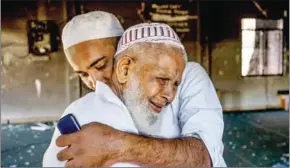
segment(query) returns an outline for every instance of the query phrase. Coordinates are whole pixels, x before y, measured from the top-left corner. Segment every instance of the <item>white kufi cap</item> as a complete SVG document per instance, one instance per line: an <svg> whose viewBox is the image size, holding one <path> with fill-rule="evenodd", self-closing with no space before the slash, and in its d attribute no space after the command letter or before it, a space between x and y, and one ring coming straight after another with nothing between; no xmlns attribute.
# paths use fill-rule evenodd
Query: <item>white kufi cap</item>
<svg viewBox="0 0 290 168"><path fill-rule="evenodd" d="M81 14L76 16L71 20L67 23L63 29L62 36L62 41L64 50L76 44L86 41L90 40L121 36L123 34L124 30L119 21L113 14L107 12L101 11L93 11L85 14Z"/></svg>
<svg viewBox="0 0 290 168"><path fill-rule="evenodd" d="M126 30L123 34L121 38L118 43L118 47L116 53L115 52L115 57L117 56L129 47L136 43L141 42L162 43L170 44L179 48L182 50L185 61L187 61L187 55L185 49L178 36L175 32L169 25L162 23L142 23L131 27Z"/></svg>

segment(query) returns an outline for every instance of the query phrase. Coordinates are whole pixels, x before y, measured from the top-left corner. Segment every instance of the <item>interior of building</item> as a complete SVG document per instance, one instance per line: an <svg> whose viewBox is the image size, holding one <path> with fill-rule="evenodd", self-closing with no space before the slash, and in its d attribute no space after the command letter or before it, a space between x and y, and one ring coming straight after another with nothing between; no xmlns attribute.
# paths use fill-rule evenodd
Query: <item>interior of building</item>
<svg viewBox="0 0 290 168"><path fill-rule="evenodd" d="M199 63L207 72L213 83L223 109L224 125L224 158L228 167L289 167L289 0L278 0L210 1L194 0L179 1L175 0L161 1L156 0L130 1L103 0L95 1L54 1L50 0L12 1L2 1L1 22L2 71L1 90L1 167L41 167L43 154L48 146L56 123L68 105L75 100L90 92L74 72L66 60L61 41L61 31L65 24L76 15L95 10L102 10L112 13L118 18L125 29L135 24L146 22L163 22L172 26L179 36L186 50L189 60Z"/></svg>

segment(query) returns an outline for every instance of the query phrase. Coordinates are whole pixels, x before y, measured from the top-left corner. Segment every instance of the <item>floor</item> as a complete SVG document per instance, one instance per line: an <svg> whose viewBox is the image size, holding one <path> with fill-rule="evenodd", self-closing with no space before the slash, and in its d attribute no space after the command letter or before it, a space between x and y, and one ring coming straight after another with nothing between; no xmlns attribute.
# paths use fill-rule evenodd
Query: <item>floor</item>
<svg viewBox="0 0 290 168"><path fill-rule="evenodd" d="M270 112L258 112L236 113L225 113L224 116L225 127L224 136L224 143L225 147L224 152L224 157L226 162L229 167L281 167L289 167L289 112L283 111L272 111ZM39 123L8 125L6 124L1 127L2 134L1 139L1 167L40 167L41 165L43 154L47 147L51 137L54 127L54 123Z"/></svg>
<svg viewBox="0 0 290 168"><path fill-rule="evenodd" d="M224 153L224 157L228 166L243 167L267 167L280 164L280 168L283 164L284 165L289 168L289 113L284 111L274 112L238 113L226 114L224 116L225 127L224 136L224 142L225 148Z"/></svg>

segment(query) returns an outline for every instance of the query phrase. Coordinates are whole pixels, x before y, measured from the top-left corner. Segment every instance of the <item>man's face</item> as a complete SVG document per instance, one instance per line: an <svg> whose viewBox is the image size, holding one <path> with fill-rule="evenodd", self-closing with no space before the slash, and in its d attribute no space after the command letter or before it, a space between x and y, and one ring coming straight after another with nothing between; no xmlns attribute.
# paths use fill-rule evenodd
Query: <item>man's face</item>
<svg viewBox="0 0 290 168"><path fill-rule="evenodd" d="M67 58L70 64L76 73L78 73L82 80L90 89L95 90L95 84L96 80L109 84L112 74L113 60L115 52L115 48L116 42L111 39L99 39L95 40L92 40L80 43L73 46L69 48L65 51Z"/></svg>
<svg viewBox="0 0 290 168"><path fill-rule="evenodd" d="M125 103L140 131L146 134L153 134L159 131L160 126L160 122L158 121L158 117L163 108L169 104L174 100L177 90L177 88L181 81L183 71L185 66L185 62L182 56L177 52L165 52L161 55L157 55L151 54L146 58L141 59L136 61L133 67L129 68L128 75L128 80L124 89L123 94L123 98Z"/></svg>

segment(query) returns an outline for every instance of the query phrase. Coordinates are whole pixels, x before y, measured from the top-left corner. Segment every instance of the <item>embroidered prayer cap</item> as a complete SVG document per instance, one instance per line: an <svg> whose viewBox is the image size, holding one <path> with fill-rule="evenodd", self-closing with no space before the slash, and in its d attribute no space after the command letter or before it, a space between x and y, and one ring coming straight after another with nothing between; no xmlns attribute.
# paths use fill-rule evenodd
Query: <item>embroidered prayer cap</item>
<svg viewBox="0 0 290 168"><path fill-rule="evenodd" d="M162 23L142 23L130 27L126 30L125 31L122 36L118 43L117 52L116 50L115 57L116 57L125 50L129 47L136 43L141 42L163 43L170 44L179 48L182 49L183 55L186 62L187 60L187 55L185 49L178 36L175 32L169 25Z"/></svg>

